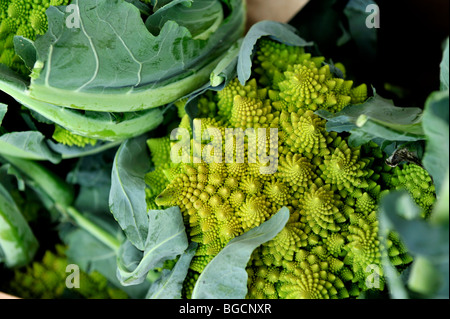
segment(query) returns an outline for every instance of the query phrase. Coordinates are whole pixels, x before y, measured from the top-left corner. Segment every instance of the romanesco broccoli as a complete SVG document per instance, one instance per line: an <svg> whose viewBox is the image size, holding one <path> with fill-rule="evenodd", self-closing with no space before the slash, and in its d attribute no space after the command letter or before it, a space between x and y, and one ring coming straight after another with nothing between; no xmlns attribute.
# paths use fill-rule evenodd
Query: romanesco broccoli
<svg viewBox="0 0 450 319"><path fill-rule="evenodd" d="M406 163L394 167L390 172L383 174L384 179L391 189L402 189L408 191L411 195L416 204L422 208L424 217L428 217L432 210L433 205L436 199L435 188L431 177L425 169L418 165L413 163Z"/></svg>
<svg viewBox="0 0 450 319"><path fill-rule="evenodd" d="M225 154L208 153L201 161L195 151L190 151L190 163L173 163L169 161L171 141L167 137L148 141L156 169L147 176L149 208L179 206L184 217L190 239L199 245L184 286L184 295L189 298L198 275L231 239L263 223L284 206L290 210L290 219L282 231L274 238L255 250L247 266L248 278L248 298L341 298L356 297L374 286L366 284L366 279L375 266L380 278L375 288L382 290L384 286L381 262L383 252L387 253L392 263L401 269L413 261L395 233L389 233L388 247L381 247L378 227L377 204L381 196L398 185L403 185L416 195L422 194L411 180L420 180L420 186L429 186L430 180L421 174L420 179L414 178L413 168L403 173L397 170L393 174L385 163L381 149L373 142L357 147L350 147L345 134L326 131L326 121L313 112L320 108L334 113L348 105L362 103L367 97L367 87L363 84L353 88L353 82L333 76L323 57L313 57L302 48L287 46L264 38L260 43L254 59L253 77L243 86L234 78L221 92L204 94L199 100L199 115L193 122L201 121L200 132L204 133L209 128L217 128L225 139L207 138L200 140L191 139L191 150L196 146L202 151L208 150L211 143L222 146ZM249 142L244 144L244 151L227 143L228 129L255 129L258 138L265 142L266 161L254 155ZM250 136L234 130L231 141L250 140ZM272 174L263 174L261 169L267 168L267 163L278 163L277 171ZM183 117L179 126L193 132L186 114L179 112ZM242 161L226 161L229 150L235 159L241 157ZM267 133L271 129L278 129L275 137ZM258 132L259 128L265 128L266 134ZM433 201L427 198L425 202L431 206ZM213 156L220 161L209 161Z"/></svg>

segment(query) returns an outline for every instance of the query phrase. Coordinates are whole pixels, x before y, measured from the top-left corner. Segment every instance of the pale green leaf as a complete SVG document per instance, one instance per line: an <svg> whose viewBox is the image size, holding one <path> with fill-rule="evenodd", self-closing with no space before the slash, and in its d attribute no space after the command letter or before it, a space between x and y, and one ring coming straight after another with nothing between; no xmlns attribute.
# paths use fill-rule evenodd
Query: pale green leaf
<svg viewBox="0 0 450 319"><path fill-rule="evenodd" d="M449 39L448 37L445 43L445 48L443 53L443 57L442 61L440 65L440 72L441 90L449 90Z"/></svg>
<svg viewBox="0 0 450 319"><path fill-rule="evenodd" d="M426 293L425 297L430 298L448 298L449 282L449 272L448 268L449 252L449 231L448 224L431 223L421 217L421 210L414 202L409 194L405 191L392 191L381 199L379 212L380 230L380 239L383 246L386 247L386 240L388 232L393 231L397 233L406 247L409 254L413 255L414 260L411 277L409 279L409 283L414 290L421 293ZM387 257L384 257L383 263L388 284L392 297L398 299L408 298L409 294L406 288L407 283L402 280L398 272L390 263ZM421 285L425 282L429 283L425 286Z"/></svg>
<svg viewBox="0 0 450 319"><path fill-rule="evenodd" d="M29 95L34 99L70 108L108 112L123 112L138 111L163 105L172 102L202 86L208 82L210 73L230 45L243 34L245 19L244 0L234 0L231 14L206 40L194 39L186 28L179 25L177 21L169 20L162 27L158 36L152 35L147 29L137 8L133 5L124 1L114 0L75 0L71 3L79 8L79 27L66 27L66 20L69 16L62 7L51 7L47 10L49 31L35 41L38 57L33 73Z"/></svg>
<svg viewBox="0 0 450 319"><path fill-rule="evenodd" d="M439 288L444 279L435 266L430 260L422 256L418 256L414 261L412 266L410 275L408 279L408 286L411 290L424 295L431 295L435 293Z"/></svg>
<svg viewBox="0 0 450 319"><path fill-rule="evenodd" d="M8 133L0 136L0 154L24 158L34 160L48 160L54 163L59 163L61 159L61 156L52 151L48 146L42 133L37 131L29 131L25 132L18 132Z"/></svg>
<svg viewBox="0 0 450 319"><path fill-rule="evenodd" d="M448 227L446 234L444 228L436 225L432 225L428 223L420 217L421 210L414 202L409 194L404 191L393 191L381 199L380 206L386 227L397 232L404 242L407 247L409 252L413 254L432 257L440 255L448 252L449 245L448 240ZM427 238L427 240L422 239Z"/></svg>
<svg viewBox="0 0 450 319"><path fill-rule="evenodd" d="M153 33L157 35L167 21L177 21L179 25L187 28L194 39L198 39L207 40L210 35L217 30L224 18L223 8L221 2L218 0L198 0L194 1L190 0L178 0L170 2L170 3L157 11L146 20L146 27ZM170 6L170 8L166 9L165 8Z"/></svg>
<svg viewBox="0 0 450 319"><path fill-rule="evenodd" d="M75 263L84 271L88 273L93 271L97 271L107 278L110 283L123 290L132 298L144 298L145 294L149 287L149 283L145 282L140 285L130 286L122 286L116 276L117 264L117 252L113 249L100 241L91 234L85 230L80 228L66 230L68 225L62 225L60 234L67 247L66 253L70 262Z"/></svg>
<svg viewBox="0 0 450 319"><path fill-rule="evenodd" d="M449 225L449 217L450 189L449 172L448 168L442 183L440 192L436 195L438 199L434 205L432 214L430 218L430 222L434 224Z"/></svg>
<svg viewBox="0 0 450 319"><path fill-rule="evenodd" d="M421 123L422 115L422 110L418 108L408 107L409 108L395 106L392 102L376 94L365 102L361 104L347 106L342 111L335 113L331 113L325 110L319 110L314 112L327 120L326 129L330 131L355 133L352 139L353 145L357 146L375 139L389 141L413 141L422 140L425 138Z"/></svg>
<svg viewBox="0 0 450 319"><path fill-rule="evenodd" d="M258 40L263 37L266 36L288 45L305 47L313 45L313 42L307 42L296 34L296 30L292 27L286 24L268 20L266 21L261 21L253 25L247 33L241 46L237 67L237 73L240 83L243 84L250 78L252 69L252 60L255 46Z"/></svg>
<svg viewBox="0 0 450 319"><path fill-rule="evenodd" d="M0 63L0 90L12 96L20 103L31 110L36 112L45 118L63 127L76 134L92 138L113 141L122 140L142 134L158 126L163 120L163 114L161 109L155 109L138 112L129 112L125 118L118 120L111 113L99 112L80 112L29 98L31 97L26 92L27 84L25 80L4 65Z"/></svg>
<svg viewBox="0 0 450 319"><path fill-rule="evenodd" d="M247 293L247 282L248 276L246 270L246 266L253 251L259 246L275 237L284 227L289 218L289 211L285 206L268 220L261 225L250 230L242 235L231 240L205 268L199 277L192 293L192 299L244 299Z"/></svg>
<svg viewBox="0 0 450 319"><path fill-rule="evenodd" d="M37 57L36 54L36 47L35 49L34 44L31 40L21 36L14 36L14 49L16 53L24 62L27 67L31 70L33 67Z"/></svg>
<svg viewBox="0 0 450 319"><path fill-rule="evenodd" d="M152 284L147 294L146 299L181 299L182 295L182 291L183 283L185 279L189 269L190 263L195 254L197 247L197 243L191 243L188 248L180 257L176 264L172 270L164 269L163 268L161 276Z"/></svg>
<svg viewBox="0 0 450 319"><path fill-rule="evenodd" d="M217 65L215 69L211 72L210 81L211 87L217 87L222 84L227 82L229 80L235 75L236 71L235 72L238 59L238 56L242 42L242 39L231 46L227 54Z"/></svg>
<svg viewBox="0 0 450 319"><path fill-rule="evenodd" d="M443 180L449 167L449 90L432 93L427 100L425 106L422 123L423 129L427 137L427 141L423 161L424 166L433 178L438 196L440 197Z"/></svg>
<svg viewBox="0 0 450 319"><path fill-rule="evenodd" d="M138 284L144 281L149 271L162 266L164 261L176 258L176 256L180 255L185 251L188 246L188 241L182 215L178 207L172 207L165 210L155 210L149 211L148 236L145 245L145 250L141 251L137 249L128 241L123 244L119 250L117 275L121 283L126 286Z"/></svg>
<svg viewBox="0 0 450 319"><path fill-rule="evenodd" d="M100 153L119 146L122 142L122 140L114 141L110 142L98 140L95 145L88 144L83 147L81 147L74 145L71 146L60 143L56 143L49 139L47 142L50 149L55 152L61 155L62 159L67 159L84 157L89 156Z"/></svg>
<svg viewBox="0 0 450 319"><path fill-rule="evenodd" d="M146 137L142 136L134 139L127 140L121 145L116 154L113 164L109 200L110 210L132 244L141 250L144 250L148 231L148 224L147 205L145 199L145 185L144 176L150 169L151 162L145 141Z"/></svg>

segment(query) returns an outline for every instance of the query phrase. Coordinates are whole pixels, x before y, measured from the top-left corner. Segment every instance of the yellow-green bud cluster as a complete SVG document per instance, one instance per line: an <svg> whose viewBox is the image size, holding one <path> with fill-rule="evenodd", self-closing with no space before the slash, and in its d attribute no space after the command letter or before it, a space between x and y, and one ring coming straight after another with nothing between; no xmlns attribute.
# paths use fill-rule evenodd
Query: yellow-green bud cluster
<svg viewBox="0 0 450 319"><path fill-rule="evenodd" d="M55 129L52 138L56 141L65 145L72 146L84 147L87 145L92 145L92 146L96 145L97 141L97 140L75 134L57 125L55 125Z"/></svg>
<svg viewBox="0 0 450 319"><path fill-rule="evenodd" d="M332 74L329 64L324 63L325 57L316 57L312 58L310 54L306 54L303 48L291 47L265 40L260 42L255 65L255 73L260 75L259 84L272 87L268 94L274 101L274 108L279 110L283 109L289 112L294 112L300 108L312 110L322 109L334 112L338 112L348 105L362 103L367 97L367 87L364 83L357 87L353 87L353 81L337 77Z"/></svg>
<svg viewBox="0 0 450 319"><path fill-rule="evenodd" d="M436 199L435 189L432 178L426 170L418 165L411 163L405 163L397 166L383 176L386 182L391 189L406 190L410 193L416 204L420 206L423 210L423 217L428 217L431 212Z"/></svg>
<svg viewBox="0 0 450 319"><path fill-rule="evenodd" d="M66 281L68 274L65 269L70 263L65 255L65 248L57 244L55 253L50 250L46 251L41 261L35 261L24 269L15 270L15 274L14 279L10 282L9 292L22 298L29 299L51 299L66 298L71 295L75 298L98 299L124 299L128 298L127 294L123 291L113 287L104 276L97 272L86 273L80 270L78 281L79 283L79 288L70 289L66 287Z"/></svg>
<svg viewBox="0 0 450 319"><path fill-rule="evenodd" d="M245 141L244 161L240 163L225 161L225 156L219 156L222 162L192 161L196 158L191 148L190 163L169 164L169 168L156 165L156 170L162 167L168 172L165 188L153 201L160 207L179 206L184 218L190 240L200 244L192 261L188 277L185 281L184 296L189 297L198 275L231 239L263 223L284 206L290 210L290 220L277 236L255 250L248 264L248 298L335 298L356 297L363 291L373 288L365 282L374 267L381 270L382 251L387 251L394 265L402 267L412 261L405 248L394 234L389 235L387 248L382 250L378 232L377 203L387 187L381 176L384 156L378 147L372 143L358 147L349 146L346 135L325 130L326 121L312 111L321 107L334 112L352 103L360 103L368 97L364 86L352 88L353 82L333 77L328 66L322 64L323 58L313 58L302 49L264 40L256 53L254 65L254 77L243 86L235 78L220 92L201 96L204 111L193 121L202 120L201 132L215 126L225 140L227 128L244 130L266 128L265 152L277 160L277 170L272 174L264 174L260 169L266 165L251 154L247 136L235 136L234 142L240 137ZM195 141L191 136L191 146L199 143L203 151L210 139ZM279 130L275 137L267 133L271 127ZM383 273L379 272L380 279L378 289L383 289ZM234 160L243 150L233 149ZM223 151L231 147L222 140ZM156 181L151 185L148 180L149 187L160 186ZM215 109L215 116L205 114ZM181 121L180 128L186 124Z"/></svg>

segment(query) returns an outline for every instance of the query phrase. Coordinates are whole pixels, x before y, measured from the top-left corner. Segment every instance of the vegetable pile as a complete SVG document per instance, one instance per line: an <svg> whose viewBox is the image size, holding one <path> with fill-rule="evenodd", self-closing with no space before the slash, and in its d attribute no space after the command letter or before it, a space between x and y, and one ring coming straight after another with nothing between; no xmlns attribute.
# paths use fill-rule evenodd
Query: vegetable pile
<svg viewBox="0 0 450 319"><path fill-rule="evenodd" d="M241 0L0 0L0 89L10 98L0 105L0 290L26 298L308 299L381 298L448 298L448 155L442 149L448 150L448 39L441 64L441 87L431 92L423 107L396 107L392 101L381 97L371 83L361 83L344 64L321 55L314 43L305 41L292 25L262 20L245 32L246 4ZM82 271L76 278L81 288L74 290L67 283L69 264ZM349 0L348 9L365 11Z"/></svg>

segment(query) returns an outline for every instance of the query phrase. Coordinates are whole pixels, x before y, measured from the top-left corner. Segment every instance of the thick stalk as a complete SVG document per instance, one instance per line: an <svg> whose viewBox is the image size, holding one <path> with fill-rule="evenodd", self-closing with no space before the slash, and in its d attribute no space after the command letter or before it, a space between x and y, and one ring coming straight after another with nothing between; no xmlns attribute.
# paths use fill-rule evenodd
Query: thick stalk
<svg viewBox="0 0 450 319"><path fill-rule="evenodd" d="M2 154L1 156L31 180L50 197L52 201L61 205L66 206L71 205L74 199L73 188L58 176L43 166L36 162L25 159Z"/></svg>
<svg viewBox="0 0 450 319"><path fill-rule="evenodd" d="M119 248L121 243L118 239L97 225L87 218L77 210L71 206L66 207L56 204L56 207L58 211L71 217L75 221L78 226L87 231L96 238L103 243L116 252Z"/></svg>
<svg viewBox="0 0 450 319"><path fill-rule="evenodd" d="M20 77L5 66L0 63L0 91L3 91L28 108L38 113L44 117L76 134L92 138L109 141L115 141L127 139L147 132L162 124L163 118L161 110L157 108L141 112L139 116L135 116L118 122L104 112L98 112L98 116L88 116L62 107L37 100L31 98L26 91L27 85Z"/></svg>

